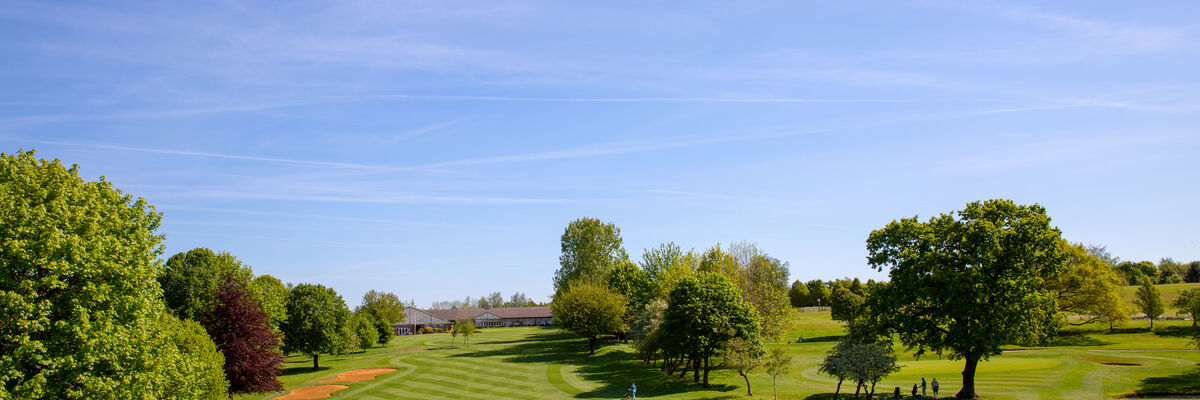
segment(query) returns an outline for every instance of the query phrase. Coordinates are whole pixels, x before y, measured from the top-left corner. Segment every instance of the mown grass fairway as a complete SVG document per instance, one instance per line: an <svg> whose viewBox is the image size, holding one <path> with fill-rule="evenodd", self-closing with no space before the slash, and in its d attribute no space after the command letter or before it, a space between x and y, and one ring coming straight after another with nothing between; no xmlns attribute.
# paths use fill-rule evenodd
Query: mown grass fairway
<svg viewBox="0 0 1200 400"><path fill-rule="evenodd" d="M362 368L398 368L396 372L369 381L346 383L351 388L335 393L333 399L501 399L621 398L631 382L637 382L639 398L687 399L746 398L742 379L731 371L715 370L713 389L703 389L687 380L662 375L657 369L638 363L630 346L609 341L593 356L586 356L586 342L550 328L499 328L486 330L471 339L470 347L450 346L451 336L442 334L396 337L390 345L347 357L323 356L321 371L311 371L311 361L304 357L291 357L286 364L287 374L282 379L287 389L311 385L345 371ZM1159 321L1154 332L1148 332L1146 321L1134 321L1110 333L1098 326L1069 328L1050 347L1034 349L1017 348L980 365L977 383L980 395L994 399L1066 399L1105 398L1136 392L1187 392L1200 394L1200 352L1188 345L1187 321ZM788 348L795 358L792 371L778 380L780 399L830 398L837 382L817 373L817 365L843 330L826 313L803 313L800 329L790 338L806 337L806 343L769 344ZM888 394L898 385L906 395L920 378L939 378L944 398L958 391L962 362L930 355L918 361L897 347L904 369L878 384L875 395ZM771 398L771 378L756 372L750 380L756 398ZM842 391L853 397L854 383L845 383ZM278 395L244 396L240 399L270 399Z"/></svg>

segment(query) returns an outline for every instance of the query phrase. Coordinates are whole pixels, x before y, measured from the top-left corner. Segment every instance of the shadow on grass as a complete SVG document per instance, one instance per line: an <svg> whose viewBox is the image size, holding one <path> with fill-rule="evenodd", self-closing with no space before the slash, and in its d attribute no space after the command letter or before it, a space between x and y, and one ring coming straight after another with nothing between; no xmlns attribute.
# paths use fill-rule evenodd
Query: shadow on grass
<svg viewBox="0 0 1200 400"><path fill-rule="evenodd" d="M1174 337L1189 337L1195 334L1198 328L1196 328L1189 326L1169 326L1157 328L1151 332L1157 336Z"/></svg>
<svg viewBox="0 0 1200 400"><path fill-rule="evenodd" d="M692 383L690 379L680 379L661 372L655 367L641 363L634 353L610 347L620 342L614 339L600 339L595 355L588 355L586 340L555 330L548 329L521 340L488 343L513 344L505 347L451 355L450 357L497 357L507 362L522 363L556 363L573 367L580 378L588 382L601 384L599 388L577 394L575 398L621 398L632 383L636 383L641 396L660 396L700 390L708 390L730 393L711 398L741 398L739 390L745 389L733 385L713 384L710 388L702 389L700 384Z"/></svg>
<svg viewBox="0 0 1200 400"><path fill-rule="evenodd" d="M1179 374L1159 377L1150 377L1142 380L1139 388L1131 395L1121 396L1131 398L1161 396L1184 395L1200 395L1200 364L1189 370Z"/></svg>
<svg viewBox="0 0 1200 400"><path fill-rule="evenodd" d="M1070 346L1086 347L1095 346L1100 346L1112 344L1112 342L1103 340L1091 335L1087 332L1072 331L1062 332L1051 341L1047 346L1051 347Z"/></svg>
<svg viewBox="0 0 1200 400"><path fill-rule="evenodd" d="M834 399L834 393L819 393L805 397L804 400L830 400ZM889 389L885 394L881 388L877 388L874 398L877 399L892 399L894 387L889 387ZM843 399L848 400L856 398L855 397L852 389L849 393L845 392L841 392L836 399ZM908 393L902 391L901 399L913 399ZM869 400L866 392L860 394L858 398L861 400ZM932 400L932 395L927 398ZM952 395L949 399L953 399ZM946 398L944 395L942 398Z"/></svg>
<svg viewBox="0 0 1200 400"><path fill-rule="evenodd" d="M286 376L302 374L325 371L330 369L330 367L321 367L315 370L312 368L311 363L306 366L297 366L284 368L280 376Z"/></svg>

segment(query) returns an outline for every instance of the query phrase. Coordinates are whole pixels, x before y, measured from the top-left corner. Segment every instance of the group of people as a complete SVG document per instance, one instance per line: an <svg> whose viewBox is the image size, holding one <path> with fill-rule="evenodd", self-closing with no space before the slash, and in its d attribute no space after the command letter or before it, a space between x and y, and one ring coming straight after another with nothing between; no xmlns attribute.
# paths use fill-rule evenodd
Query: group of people
<svg viewBox="0 0 1200 400"><path fill-rule="evenodd" d="M938 398L939 390L939 385L936 378L932 379L931 385L927 385L926 379L922 377L920 385L920 396L923 398L927 397L927 389L931 386L934 400ZM893 398L896 399L900 399L902 395L900 387L895 387ZM915 382L911 390L912 398L917 398L918 386Z"/></svg>

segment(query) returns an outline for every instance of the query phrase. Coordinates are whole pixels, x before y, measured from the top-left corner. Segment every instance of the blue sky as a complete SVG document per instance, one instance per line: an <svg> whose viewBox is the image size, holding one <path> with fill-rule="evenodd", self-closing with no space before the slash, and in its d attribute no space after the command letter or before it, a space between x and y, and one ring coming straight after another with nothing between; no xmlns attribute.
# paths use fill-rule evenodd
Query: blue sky
<svg viewBox="0 0 1200 400"><path fill-rule="evenodd" d="M587 215L618 224L632 257L667 240L698 251L719 242L750 241L791 265L792 279L885 276L865 266L865 237L895 218L955 211L972 200L999 198L1044 205L1068 240L1105 245L1123 260L1200 259L1198 199L1200 127L1200 3L1180 1L1130 5L1126 2L831 2L679 3L506 2L331 2L327 3L15 2L0 10L0 151L37 148L39 156L78 164L87 179L105 176L125 191L146 198L164 213L167 255L199 246L232 252L261 274L333 286L353 305L369 289L392 291L421 305L499 290L547 300L559 253L559 237L568 221Z"/></svg>

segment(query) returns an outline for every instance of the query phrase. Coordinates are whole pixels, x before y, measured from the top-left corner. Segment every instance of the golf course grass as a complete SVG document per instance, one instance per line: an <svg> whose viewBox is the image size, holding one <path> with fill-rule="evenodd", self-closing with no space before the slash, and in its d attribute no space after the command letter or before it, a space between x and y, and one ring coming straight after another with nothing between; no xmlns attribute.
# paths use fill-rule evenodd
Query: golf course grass
<svg viewBox="0 0 1200 400"><path fill-rule="evenodd" d="M609 340L592 356L587 355L585 341L551 328L485 328L463 347L461 336L453 347L448 333L397 337L389 345L346 356L322 356L320 371L311 370L311 359L292 355L285 364L285 375L281 378L287 390L316 385L349 370L369 368L393 368L397 370L366 381L339 383L350 387L333 393L332 399L511 399L621 398L631 383L638 384L638 398L689 399L745 398L746 388L742 378L729 370L714 370L711 388L705 389L689 380L671 377L637 361L630 346ZM1111 332L1097 325L1067 328L1048 348L1015 348L978 366L977 393L989 399L1071 399L1104 398L1136 393L1200 393L1200 352L1188 344L1189 321L1158 321L1151 333L1146 321L1135 320ZM844 330L826 312L802 312L799 329L789 335L791 340L804 336L806 342L767 344L787 348L794 357L792 370L777 380L780 399L831 399L837 381L817 373L817 365ZM929 355L916 360L902 348L897 348L903 369L877 385L876 397L888 394L898 385L906 395L920 378L939 378L943 398L959 390L962 362ZM771 398L771 379L758 370L750 376L755 398ZM281 393L237 397L241 399L270 399L285 394ZM844 383L842 393L853 397L854 383Z"/></svg>

